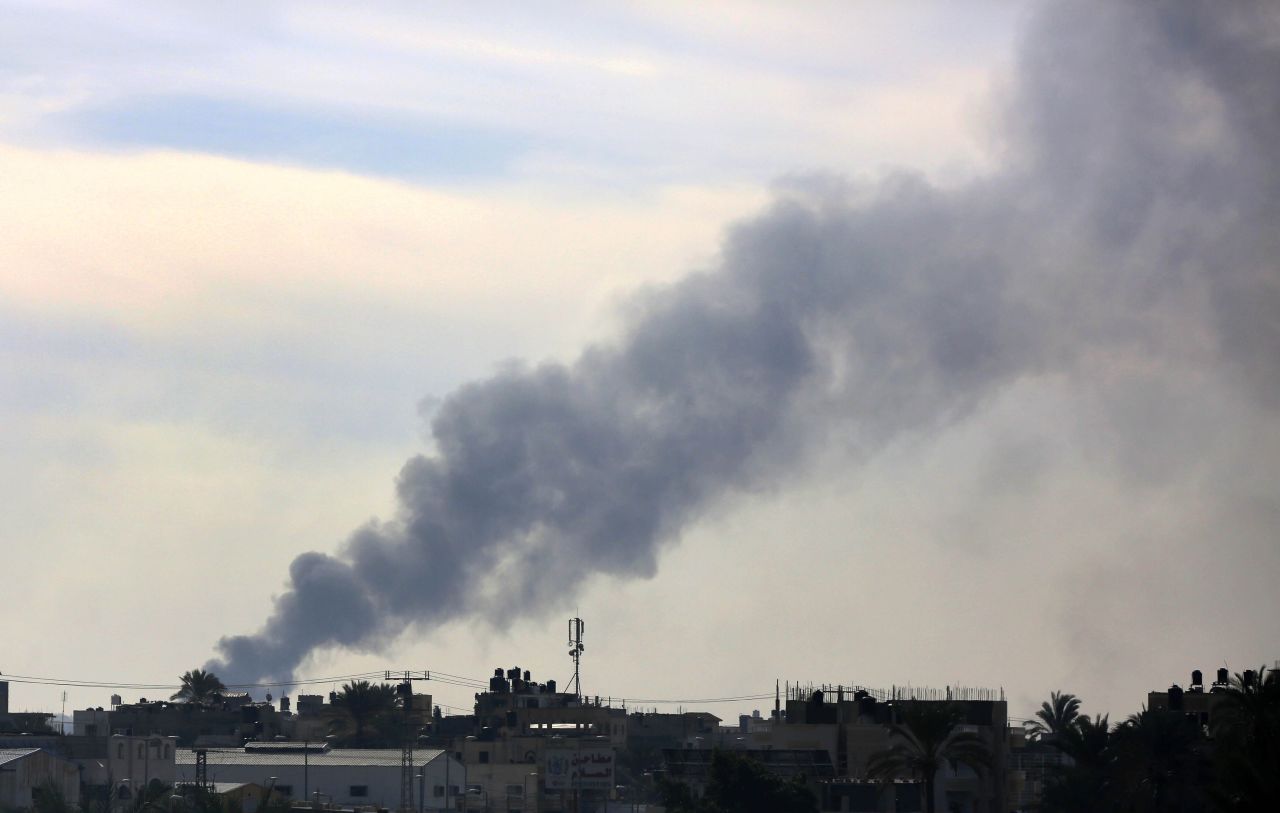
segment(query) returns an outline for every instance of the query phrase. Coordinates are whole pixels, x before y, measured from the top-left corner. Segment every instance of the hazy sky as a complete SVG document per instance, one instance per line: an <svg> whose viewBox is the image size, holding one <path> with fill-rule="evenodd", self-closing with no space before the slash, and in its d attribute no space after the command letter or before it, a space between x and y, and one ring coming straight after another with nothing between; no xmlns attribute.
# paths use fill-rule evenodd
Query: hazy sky
<svg viewBox="0 0 1280 813"><path fill-rule="evenodd" d="M0 2L0 501L4 604L2 673L159 684L217 657L237 679L417 668L477 677L518 664L540 679L569 677L564 621L576 612L587 621L583 689L606 696L669 700L763 694L784 681L1005 687L1013 716L1027 716L1053 688L1081 694L1085 711L1125 715L1194 668L1238 670L1280 657L1280 300L1276 144L1280 19L1266 4L1127 6L885 3L295 4L41 3ZM57 710L60 688L14 684L12 708ZM438 703L469 710L470 690L436 683ZM74 688L67 708L106 704L110 690ZM727 718L767 702L700 705Z"/></svg>

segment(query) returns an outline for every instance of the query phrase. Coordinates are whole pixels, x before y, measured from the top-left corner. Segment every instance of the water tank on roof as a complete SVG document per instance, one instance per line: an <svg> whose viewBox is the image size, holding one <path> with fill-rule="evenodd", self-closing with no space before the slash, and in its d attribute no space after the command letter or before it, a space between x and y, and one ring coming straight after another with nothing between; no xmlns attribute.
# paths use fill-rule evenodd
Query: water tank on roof
<svg viewBox="0 0 1280 813"><path fill-rule="evenodd" d="M1196 669L1191 674L1191 687L1203 687L1203 676L1201 670Z"/></svg>
<svg viewBox="0 0 1280 813"><path fill-rule="evenodd" d="M549 679L546 684L548 692L552 694L556 694L557 684L555 679Z"/></svg>
<svg viewBox="0 0 1280 813"><path fill-rule="evenodd" d="M1168 689L1168 707L1170 711L1179 711L1183 710L1183 691L1178 685L1174 684Z"/></svg>
<svg viewBox="0 0 1280 813"><path fill-rule="evenodd" d="M1217 678L1216 682L1225 685L1229 683L1229 671L1226 667L1217 669Z"/></svg>

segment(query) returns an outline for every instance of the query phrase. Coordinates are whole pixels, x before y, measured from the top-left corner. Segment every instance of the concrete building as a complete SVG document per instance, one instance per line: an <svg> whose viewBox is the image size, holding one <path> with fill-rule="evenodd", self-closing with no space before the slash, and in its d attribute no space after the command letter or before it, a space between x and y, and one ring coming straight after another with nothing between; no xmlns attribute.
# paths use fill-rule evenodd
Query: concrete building
<svg viewBox="0 0 1280 813"><path fill-rule="evenodd" d="M882 690L836 687L829 691L795 687L788 690L785 709L779 707L771 721L748 721L744 734L740 724L733 739L723 741L720 747L745 747L749 752L780 751L795 753L822 751L828 756L831 773L824 778L815 771L810 782L824 809L876 813L915 809L920 792L914 777L902 776L888 794L888 786L878 786L883 793L872 801L868 789L873 787L867 768L871 756L893 744L889 726L898 721L901 708L910 703L946 703L955 706L963 715L960 729L980 736L992 754L992 767L980 774L967 767L946 768L938 774L935 790L937 809L965 813L1004 813L1008 763L1007 704L997 691L980 689L898 689Z"/></svg>
<svg viewBox="0 0 1280 813"><path fill-rule="evenodd" d="M110 733L110 712L99 707L73 711L72 726L73 736L104 737Z"/></svg>
<svg viewBox="0 0 1280 813"><path fill-rule="evenodd" d="M715 743L720 731L720 718L707 712L661 713L632 712L627 719L626 749L633 752L689 747L707 747Z"/></svg>
<svg viewBox="0 0 1280 813"><path fill-rule="evenodd" d="M489 683L489 691L476 694L474 735L452 740L451 748L467 768L468 805L470 810L553 813L573 809L591 811L604 808L617 783L616 757L627 746L629 725L627 712L596 699L557 691L555 680L537 684L529 672L515 667L508 670L496 669Z"/></svg>
<svg viewBox="0 0 1280 813"><path fill-rule="evenodd" d="M233 747L252 739L265 740L285 735L285 718L269 703L256 703L246 695L225 697L220 703L210 706L187 703L141 700L137 703L114 706L107 714L109 733L139 736L176 736L182 746L201 745ZM74 714L72 719L87 726L100 724L102 711L96 709Z"/></svg>
<svg viewBox="0 0 1280 813"><path fill-rule="evenodd" d="M292 799L348 806L372 806L391 809L399 808L401 792L401 749L330 749L326 743L264 742L250 744L240 749L205 749L207 781L213 783L254 783ZM465 784L465 772L461 763L437 749L418 749L413 752L415 779L415 806L430 810L444 810L455 801ZM177 782L197 782L197 750L181 749L177 756Z"/></svg>
<svg viewBox="0 0 1280 813"><path fill-rule="evenodd" d="M1149 692L1147 700L1147 708L1151 710L1181 711L1196 718L1197 722L1204 727L1210 726L1221 693L1232 685L1229 671L1226 667L1217 669L1216 678L1206 692L1201 670L1194 670L1191 674L1191 680L1185 690L1176 684L1171 685L1167 691ZM1251 670L1247 670L1240 676L1246 680L1253 679L1255 673Z"/></svg>
<svg viewBox="0 0 1280 813"><path fill-rule="evenodd" d="M32 809L41 793L59 793L68 805L77 806L80 801L79 771L74 764L44 749L34 748L20 749L0 749L0 809L27 810Z"/></svg>
<svg viewBox="0 0 1280 813"><path fill-rule="evenodd" d="M139 736L113 735L107 739L105 777L86 776L86 784L107 784L114 788L117 798L133 798L144 788L154 789L173 786L177 780L176 761L179 748L177 736Z"/></svg>

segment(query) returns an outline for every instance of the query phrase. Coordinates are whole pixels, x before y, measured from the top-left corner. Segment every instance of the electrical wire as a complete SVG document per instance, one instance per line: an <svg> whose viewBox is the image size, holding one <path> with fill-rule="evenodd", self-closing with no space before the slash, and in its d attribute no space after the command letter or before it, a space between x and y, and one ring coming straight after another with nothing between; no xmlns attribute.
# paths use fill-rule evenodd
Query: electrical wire
<svg viewBox="0 0 1280 813"><path fill-rule="evenodd" d="M178 690L182 684L105 681L10 674L0 674L0 678L14 683L55 686L120 690ZM312 685L347 681L384 679L388 671L382 670L323 677L297 678L290 681L272 681L225 684L228 689L274 688ZM774 697L774 692L755 694L705 698L639 698L609 695L610 700L616 700L622 704L691 705L765 700ZM430 681L459 688L487 691L489 686L487 680L434 670L427 670ZM440 704L444 708L463 710L457 707ZM391 670L392 677L399 670Z"/></svg>

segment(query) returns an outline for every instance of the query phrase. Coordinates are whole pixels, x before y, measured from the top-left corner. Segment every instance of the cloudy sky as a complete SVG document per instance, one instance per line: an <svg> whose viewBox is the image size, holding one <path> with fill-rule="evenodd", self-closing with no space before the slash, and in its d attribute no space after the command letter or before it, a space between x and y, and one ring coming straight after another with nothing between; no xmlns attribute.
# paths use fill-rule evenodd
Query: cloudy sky
<svg viewBox="0 0 1280 813"><path fill-rule="evenodd" d="M541 679L569 677L565 619L587 619L584 690L669 710L669 701L768 694L776 681L1005 687L1013 716L1027 716L1053 688L1081 694L1087 712L1136 712L1148 691L1225 664L1236 670L1280 658L1280 361L1280 275L1277 271L1277 14L1263 5L1061 8L993 3L473 4L127 3L4 2L0 42L0 500L5 602L1 672L96 682L163 684L211 660L228 679L251 681L411 668L475 677L518 664ZM10 688L13 709L58 709L62 688L24 682ZM437 702L465 711L472 690L438 682ZM106 704L110 689L74 687L67 708ZM768 702L697 705L726 717Z"/></svg>

